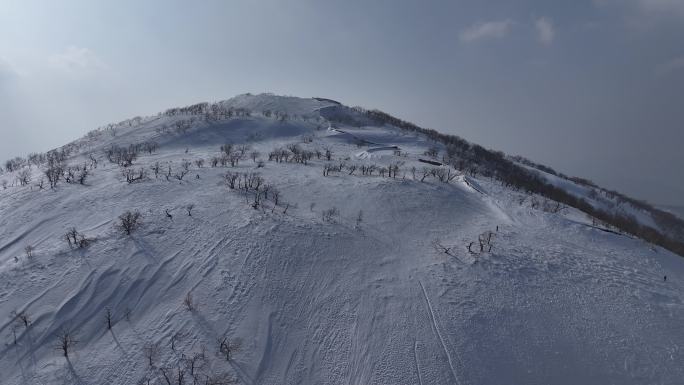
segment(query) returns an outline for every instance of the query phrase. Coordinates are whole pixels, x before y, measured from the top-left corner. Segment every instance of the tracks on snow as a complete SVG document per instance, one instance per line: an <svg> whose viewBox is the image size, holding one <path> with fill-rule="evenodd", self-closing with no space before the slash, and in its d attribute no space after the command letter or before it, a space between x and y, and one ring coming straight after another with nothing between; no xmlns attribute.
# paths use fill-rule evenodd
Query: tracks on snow
<svg viewBox="0 0 684 385"><path fill-rule="evenodd" d="M432 326L439 340L444 352L447 357L450 369L453 376L457 384L461 384L454 367L451 355L448 350L444 339L437 325L435 315L432 306L428 297L425 289L420 279L418 282L422 290L423 295L426 302L429 313ZM415 350L415 344L414 347Z"/></svg>

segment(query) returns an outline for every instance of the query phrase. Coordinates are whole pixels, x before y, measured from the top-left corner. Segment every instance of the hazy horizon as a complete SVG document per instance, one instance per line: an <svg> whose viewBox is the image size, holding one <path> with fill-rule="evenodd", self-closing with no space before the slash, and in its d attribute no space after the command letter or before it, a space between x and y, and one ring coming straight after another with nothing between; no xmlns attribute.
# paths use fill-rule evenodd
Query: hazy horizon
<svg viewBox="0 0 684 385"><path fill-rule="evenodd" d="M568 174L591 179L601 185L656 204L684 206L684 129L684 111L680 106L684 96L684 53L680 43L684 32L684 3L673 0L598 0L568 3L539 1L503 2L448 1L420 2L319 2L239 1L228 3L213 0L191 8L175 2L95 4L82 0L56 4L33 1L0 1L0 33L14 38L0 41L0 108L1 160L62 145L101 125L196 102L227 99L238 94L267 92L304 97L327 97L347 104L379 109L416 124L463 137L472 142L513 155L520 155Z"/></svg>

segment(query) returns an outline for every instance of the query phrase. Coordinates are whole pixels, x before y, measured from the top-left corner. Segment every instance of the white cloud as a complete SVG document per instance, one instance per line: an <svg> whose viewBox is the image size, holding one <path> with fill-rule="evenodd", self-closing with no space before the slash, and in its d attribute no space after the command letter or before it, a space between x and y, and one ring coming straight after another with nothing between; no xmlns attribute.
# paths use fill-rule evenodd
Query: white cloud
<svg viewBox="0 0 684 385"><path fill-rule="evenodd" d="M81 48L74 46L69 46L64 52L57 54L51 55L48 59L49 64L53 67L62 70L73 73L82 72L90 72L107 69L106 65L97 55L87 48Z"/></svg>
<svg viewBox="0 0 684 385"><path fill-rule="evenodd" d="M537 35L540 42L544 44L549 45L554 41L555 35L555 31L554 26L551 20L545 17L541 17L535 21L535 27L537 31Z"/></svg>
<svg viewBox="0 0 684 385"><path fill-rule="evenodd" d="M505 37L510 31L514 23L510 20L504 20L502 21L494 21L478 23L467 28L460 33L459 37L462 42L469 43L474 42L479 40L494 39Z"/></svg>
<svg viewBox="0 0 684 385"><path fill-rule="evenodd" d="M656 75L663 76L669 74L673 72L680 71L684 70L684 56L680 56L673 59L661 65L656 68Z"/></svg>

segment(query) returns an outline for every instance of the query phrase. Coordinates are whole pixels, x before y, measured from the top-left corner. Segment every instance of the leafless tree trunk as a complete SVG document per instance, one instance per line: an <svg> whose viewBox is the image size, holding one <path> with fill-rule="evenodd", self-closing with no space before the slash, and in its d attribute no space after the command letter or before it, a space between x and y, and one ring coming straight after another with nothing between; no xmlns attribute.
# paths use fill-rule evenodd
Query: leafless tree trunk
<svg viewBox="0 0 684 385"><path fill-rule="evenodd" d="M107 325L108 330L111 330L112 326L112 313L110 308L106 308L105 311L105 318Z"/></svg>
<svg viewBox="0 0 684 385"><path fill-rule="evenodd" d="M196 380L198 375L198 370L202 368L206 362L205 348L202 348L201 352L197 352L188 357L184 358L183 362L192 377Z"/></svg>
<svg viewBox="0 0 684 385"><path fill-rule="evenodd" d="M188 292L185 297L183 301L183 303L188 311L192 311L196 310L196 305L193 299L191 292Z"/></svg>
<svg viewBox="0 0 684 385"><path fill-rule="evenodd" d="M30 315L25 310L23 311L14 311L10 314L16 321L20 323L26 328L30 327L31 322Z"/></svg>
<svg viewBox="0 0 684 385"><path fill-rule="evenodd" d="M69 353L78 342L76 341L72 332L68 329L64 329L60 331L57 337L57 344L56 348L63 352L64 357L68 357Z"/></svg>
<svg viewBox="0 0 684 385"><path fill-rule="evenodd" d="M127 235L129 235L141 225L141 221L142 215L137 211L132 212L128 211L118 217L120 222L117 227Z"/></svg>
<svg viewBox="0 0 684 385"><path fill-rule="evenodd" d="M150 367L154 367L154 362L156 359L159 353L159 346L155 343L148 343L150 344L146 344L143 348L143 352L148 361Z"/></svg>

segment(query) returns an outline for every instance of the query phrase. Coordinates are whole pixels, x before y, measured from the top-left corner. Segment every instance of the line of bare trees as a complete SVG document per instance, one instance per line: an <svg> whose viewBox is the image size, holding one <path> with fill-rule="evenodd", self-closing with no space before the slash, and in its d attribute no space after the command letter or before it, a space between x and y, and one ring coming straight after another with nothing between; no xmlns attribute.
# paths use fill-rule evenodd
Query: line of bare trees
<svg viewBox="0 0 684 385"><path fill-rule="evenodd" d="M404 163L402 162L394 162L386 166L379 166L375 164L348 164L341 160L339 163L325 163L323 166L323 176L329 176L333 173L341 173L345 172L349 175L355 175L368 176L372 176L376 175L381 177L396 178L400 175L401 167ZM457 171L447 167L424 167L420 169L413 167L409 170L413 179L422 182L431 177L443 183L449 183L460 175ZM402 178L407 177L405 172Z"/></svg>
<svg viewBox="0 0 684 385"><path fill-rule="evenodd" d="M260 174L255 172L247 172L241 173L228 171L224 176L224 180L226 184L230 189L239 191L245 195L249 203L251 196L251 201L250 205L255 209L262 208L264 201L269 200L273 202L273 211L281 202L282 196L280 190L276 187L266 182Z"/></svg>
<svg viewBox="0 0 684 385"><path fill-rule="evenodd" d="M141 152L146 152L151 155L158 150L158 143L151 141L146 141L141 143L131 144L127 147L123 147L115 145L111 146L105 150L105 155L109 161L122 167L130 167L137 158Z"/></svg>
<svg viewBox="0 0 684 385"><path fill-rule="evenodd" d="M176 344L181 338L181 334L177 333L171 336L170 340L171 352L173 356L171 363L161 366L156 366L162 355L161 347L158 342L145 344L143 348L143 354L148 365L148 372L139 380L137 384L153 384L158 380L167 385L227 385L237 383L237 379L226 370L214 369L218 364L212 362L211 358L207 351L206 347L202 345L199 349L186 353L178 350ZM236 339L230 340L225 334L218 337L216 355L228 361L232 361L232 353L240 349L240 341Z"/></svg>
<svg viewBox="0 0 684 385"><path fill-rule="evenodd" d="M72 250L74 248L81 249L88 247L94 240L85 236L85 235L77 231L75 227L73 227L68 230L64 236L64 238Z"/></svg>

